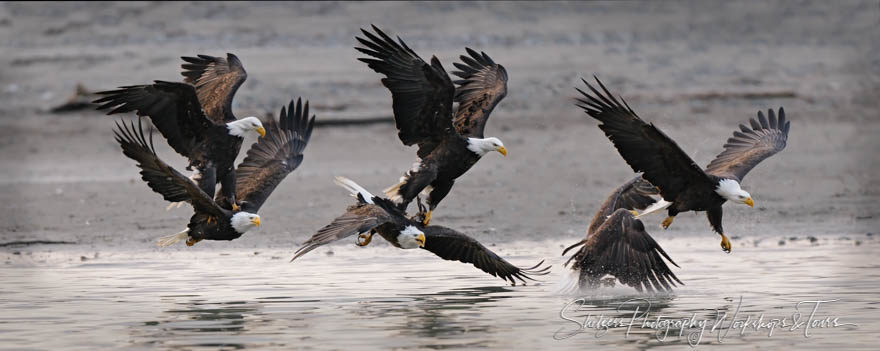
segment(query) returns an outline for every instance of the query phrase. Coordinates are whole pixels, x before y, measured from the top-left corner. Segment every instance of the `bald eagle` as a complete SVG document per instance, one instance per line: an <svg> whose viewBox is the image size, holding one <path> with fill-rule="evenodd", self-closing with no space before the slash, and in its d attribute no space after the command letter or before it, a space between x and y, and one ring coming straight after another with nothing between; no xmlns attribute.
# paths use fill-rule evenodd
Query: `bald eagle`
<svg viewBox="0 0 880 351"><path fill-rule="evenodd" d="M203 55L197 58L183 57L187 63L182 65L186 83L157 81L151 85L125 86L117 90L98 92L105 97L94 101L102 105L98 109L112 109L108 115L135 111L138 116L148 116L173 149L190 160L187 170L194 170L192 178L206 194L214 196L216 183L220 183L224 198L231 201L223 207L239 209L236 198L234 162L239 153L245 134L253 132L265 137L266 131L260 120L254 116L237 119L231 110L231 103L236 91L246 78L246 73L239 59L234 54L228 54L227 59Z"/></svg>
<svg viewBox="0 0 880 351"><path fill-rule="evenodd" d="M449 228L434 225L425 227L422 221L407 218L404 212L390 200L373 195L356 183L346 178L336 177L336 183L350 191L357 199L357 203L349 207L346 213L318 231L297 250L291 262L320 246L360 233L365 233L374 229L386 240L397 248L406 249L422 248L431 252L443 259L470 263L482 271L510 282L514 286L517 279L523 284L528 280L535 281L531 276L547 274L550 267L540 268L543 261L530 268L520 268L511 264L490 250L473 238ZM358 238L366 240L358 245L366 246L373 237L362 235Z"/></svg>
<svg viewBox="0 0 880 351"><path fill-rule="evenodd" d="M138 162L142 177L152 190L162 195L165 200L174 202L185 201L193 205L194 213L186 229L182 232L159 239L159 246L167 246L185 239L190 246L201 240L234 240L255 226L261 226L261 220L257 212L275 188L287 175L298 167L303 159L303 152L309 140L314 123L314 117L308 119L308 101L304 106L299 98L295 105L292 100L286 110L283 106L278 121L266 122L267 134L251 147L245 159L239 164L236 179L238 186L236 195L241 201L240 210L230 210L223 207L188 178L184 176L161 160L155 152L152 141L152 133L147 139L138 120L138 126L117 123L116 139L120 144L125 155Z"/></svg>
<svg viewBox="0 0 880 351"><path fill-rule="evenodd" d="M382 82L392 93L394 117L400 140L407 146L417 144L419 161L397 183L385 190L385 194L403 210L421 191L427 194L428 211L425 220L426 226L430 221L432 212L451 189L455 180L466 172L486 153L496 151L506 156L507 150L499 139L494 137L484 138L483 131L490 113L506 94L507 74L503 66L497 64L487 55L467 48L469 56L460 56L464 64L454 64L461 71L453 73L462 78L457 89L436 57L432 57L430 65L424 61L400 39L396 42L378 28L373 25L374 34L362 29L365 39L360 37L355 38L365 47L356 49L372 58L358 58L375 71L386 76ZM460 103L454 119L452 107L454 101Z"/></svg>
<svg viewBox="0 0 880 351"><path fill-rule="evenodd" d="M643 210L656 201L651 196L659 194L658 189L645 180L640 175L619 187L607 198L590 223L586 238L563 250L563 256L573 248L581 247L565 264L573 262L572 269L579 272L579 287L584 288L594 288L598 286L602 277L606 275L611 275L623 284L634 288L639 291L668 290L677 283L683 284L669 268L663 258L678 266L645 230L644 224L636 216L636 210Z"/></svg>
<svg viewBox="0 0 880 351"><path fill-rule="evenodd" d="M726 252L730 253L731 245L722 227L722 205L727 201L755 206L751 195L742 189L740 184L745 175L760 162L784 149L786 145L790 124L786 119L784 111L781 107L777 117L773 110L768 110L768 118L758 111L758 120L750 119L751 128L740 124L740 131L736 131L724 146L724 150L703 170L670 138L656 127L643 121L622 98L618 100L610 94L603 84L596 78L604 94L583 80L593 95L577 89L584 97L577 99L578 104L587 114L601 122L600 128L612 142L626 162L637 172L642 172L645 179L658 188L663 199L662 206L652 206L651 211L668 207L668 216L663 222L663 227L667 228L678 213L689 211L706 211L708 219L714 231L722 236L721 247Z"/></svg>

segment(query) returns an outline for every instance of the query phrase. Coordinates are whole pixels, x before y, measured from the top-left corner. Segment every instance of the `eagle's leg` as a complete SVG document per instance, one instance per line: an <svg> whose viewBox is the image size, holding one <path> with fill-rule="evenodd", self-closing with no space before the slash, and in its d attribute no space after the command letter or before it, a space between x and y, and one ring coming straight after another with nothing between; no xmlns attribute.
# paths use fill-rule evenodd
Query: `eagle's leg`
<svg viewBox="0 0 880 351"><path fill-rule="evenodd" d="M725 234L721 234L722 239L720 244L724 252L729 253L731 252L732 246L730 241L726 235Z"/></svg>
<svg viewBox="0 0 880 351"><path fill-rule="evenodd" d="M428 226L430 222L432 215L432 210L429 210L425 215L425 217L423 223L424 226Z"/></svg>
<svg viewBox="0 0 880 351"><path fill-rule="evenodd" d="M370 233L365 233L359 234L358 239L356 243L357 246L367 246L371 241L372 237L374 233L373 231L368 232Z"/></svg>
<svg viewBox="0 0 880 351"><path fill-rule="evenodd" d="M668 228L672 223L675 217L676 216L672 215L664 219L661 224L664 230Z"/></svg>
<svg viewBox="0 0 880 351"><path fill-rule="evenodd" d="M431 183L431 189L426 200L426 204L429 206L423 222L424 226L429 226L433 211L447 194L449 193L454 183L454 180L442 180L438 179Z"/></svg>
<svg viewBox="0 0 880 351"><path fill-rule="evenodd" d="M231 205L232 212L237 212L241 210L236 197L236 189L235 174L234 169L227 169L221 180L221 191L226 199L228 200Z"/></svg>
<svg viewBox="0 0 880 351"><path fill-rule="evenodd" d="M430 222L433 208L426 209L425 205L422 201L420 196L416 196L416 201L418 208L419 212L417 216L414 216L415 219L421 216L421 220L424 226L428 226Z"/></svg>
<svg viewBox="0 0 880 351"><path fill-rule="evenodd" d="M633 216L637 217L639 216L639 212L636 210L630 210L629 212L633 214Z"/></svg>

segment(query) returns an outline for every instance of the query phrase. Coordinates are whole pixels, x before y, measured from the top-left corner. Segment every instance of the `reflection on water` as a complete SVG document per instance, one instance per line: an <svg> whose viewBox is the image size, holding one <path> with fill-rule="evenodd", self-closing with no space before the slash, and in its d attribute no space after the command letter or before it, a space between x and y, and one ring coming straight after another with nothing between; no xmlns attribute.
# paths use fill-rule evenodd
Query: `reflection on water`
<svg viewBox="0 0 880 351"><path fill-rule="evenodd" d="M282 348L349 349L370 345L394 349L502 348L507 349L664 348L687 348L688 336L697 329L672 324L664 329L657 326L683 319L719 323L716 329L699 338L699 346L776 348L786 346L821 349L877 343L875 314L880 283L872 258L877 245L742 249L730 256L710 250L695 250L673 240L663 244L683 268L675 272L687 285L669 294L642 295L622 286L572 294L558 294L569 278L556 256L554 271L543 284L512 287L465 264L439 261L429 254L380 247L370 250L337 246L332 257L318 252L292 265L286 262L287 251L265 253L186 250L163 252L102 252L99 260L80 262L78 252L38 253L46 263L33 263L23 257L1 268L0 305L0 349L271 349ZM816 316L839 317L841 322L858 324L810 330L813 336L806 339L802 330L776 330L770 338L765 330L741 332L732 322L765 314L764 319L791 317L799 301L840 300L822 305ZM519 243L512 261L522 264L557 255L547 243ZM600 319L637 322L636 327L582 328L578 325ZM565 315L572 320L562 319L560 313L568 305ZM802 306L799 312L810 313L810 306Z"/></svg>

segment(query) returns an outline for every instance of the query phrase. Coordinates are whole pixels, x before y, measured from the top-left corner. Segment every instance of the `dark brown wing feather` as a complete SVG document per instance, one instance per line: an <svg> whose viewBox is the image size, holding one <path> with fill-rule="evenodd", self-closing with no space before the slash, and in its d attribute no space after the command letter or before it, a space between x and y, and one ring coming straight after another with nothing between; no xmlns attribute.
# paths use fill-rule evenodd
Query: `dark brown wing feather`
<svg viewBox="0 0 880 351"><path fill-rule="evenodd" d="M587 230L587 238L576 243L566 248L562 253L563 257L570 250L585 244L589 238L590 234L595 232L604 222L608 217L618 209L635 210L641 210L646 208L655 202L654 195L659 195L659 190L639 175L623 184L611 193L594 216ZM574 256L566 262L566 266L574 257Z"/></svg>
<svg viewBox="0 0 880 351"><path fill-rule="evenodd" d="M236 170L236 198L243 201L242 208L247 211L255 214L276 187L285 177L299 166L303 159L303 152L309 140L314 124L314 116L309 118L309 104L307 100L303 106L302 99L297 99L296 105L292 100L286 110L283 106L277 123L275 120L264 123L267 134L249 148L246 158L238 166Z"/></svg>
<svg viewBox="0 0 880 351"><path fill-rule="evenodd" d="M135 111L138 116L148 116L159 131L168 141L169 145L177 152L186 157L191 157L193 147L204 139L206 129L219 126L210 121L203 113L193 86L183 83L156 81L154 85L124 86L117 90L98 92L97 94L105 96L93 102L103 104L97 108L100 110L113 108L108 115Z"/></svg>
<svg viewBox="0 0 880 351"><path fill-rule="evenodd" d="M141 169L142 178L154 192L161 194L165 200L172 202L189 201L198 212L208 213L218 216L222 216L223 212L216 204L213 199L189 179L158 158L152 143L152 133L149 139L145 138L139 119L138 126L117 123L117 130L114 131L116 140L121 146L125 155L138 162L137 166Z"/></svg>
<svg viewBox="0 0 880 351"><path fill-rule="evenodd" d="M429 251L446 260L458 261L472 264L477 268L491 275L508 281L515 286L517 279L525 285L526 279L534 281L532 276L548 274L550 266L539 269L543 261L532 267L526 268L520 268L511 264L490 250L473 238L446 227L438 226L429 226L422 229L426 237L424 249Z"/></svg>
<svg viewBox="0 0 880 351"><path fill-rule="evenodd" d="M483 52L478 53L470 48L465 49L470 56L460 55L461 63L454 63L454 66L460 70L451 73L463 79L455 81L458 86L455 92L454 101L459 103L454 121L455 126L459 134L471 137L484 138L484 129L490 114L497 104L506 96L508 76L506 70L503 66L496 63L487 55Z"/></svg>
<svg viewBox="0 0 880 351"><path fill-rule="evenodd" d="M619 101L611 95L602 83L595 78L605 94L601 93L583 79L583 81L594 95L589 94L577 88L584 98L577 98L577 106L583 109L587 114L601 122L599 126L612 142L626 162L637 172L644 172L643 177L661 190L662 197L668 201L674 201L678 194L691 186L715 187L709 176L670 138L652 124L648 124L636 115L623 99Z"/></svg>
<svg viewBox="0 0 880 351"><path fill-rule="evenodd" d="M405 145L418 144L422 148L433 148L439 140L455 134L452 122L452 109L454 85L436 57L432 57L430 65L425 62L400 39L396 42L373 25L374 34L362 29L365 39L360 37L356 38L365 48L357 47L357 50L374 58L358 58L375 71L386 76L382 82L392 93L394 115L399 137ZM425 153L420 149L419 154Z"/></svg>
<svg viewBox="0 0 880 351"><path fill-rule="evenodd" d="M598 278L606 274L610 274L616 277L622 284L633 287L639 291L669 290L677 284L683 284L668 267L664 258L677 267L679 267L645 230L643 223L625 209L618 209L589 238L587 244L576 254L577 262L573 268L580 270L582 277L585 275Z"/></svg>
<svg viewBox="0 0 880 351"><path fill-rule="evenodd" d="M247 74L241 62L235 55L228 53L226 58L203 55L196 57L181 57L186 63L182 64L183 71L180 73L185 77L184 81L196 87L198 99L201 103L205 113L214 123L226 123L236 119L231 109L234 96L238 89L247 78Z"/></svg>
<svg viewBox="0 0 880 351"><path fill-rule="evenodd" d="M659 190L646 180L640 175L623 184L614 191L604 202L594 217L588 229L588 233L594 232L604 221L609 216L618 209L635 210L641 210L646 208L655 202L653 195L659 195Z"/></svg>
<svg viewBox="0 0 880 351"><path fill-rule="evenodd" d="M769 119L764 116L763 112L758 111L758 121L753 118L749 120L751 128L741 124L740 131L733 132L733 137L729 138L724 146L724 150L707 166L707 173L721 177L734 179L741 181L748 172L763 160L779 152L785 148L790 126L790 122L786 120L784 110L780 106L778 118L772 109L768 110Z"/></svg>
<svg viewBox="0 0 880 351"><path fill-rule="evenodd" d="M395 219L386 209L378 205L360 202L356 205L349 207L346 213L336 218L329 224L322 228L302 245L296 252L291 262L320 246L357 234L366 232Z"/></svg>

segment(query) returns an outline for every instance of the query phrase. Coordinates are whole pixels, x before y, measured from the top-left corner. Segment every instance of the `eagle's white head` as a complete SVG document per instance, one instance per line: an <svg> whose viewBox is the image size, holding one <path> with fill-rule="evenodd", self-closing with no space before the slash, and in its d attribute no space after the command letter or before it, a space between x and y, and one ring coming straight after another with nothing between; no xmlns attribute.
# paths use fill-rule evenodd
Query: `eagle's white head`
<svg viewBox="0 0 880 351"><path fill-rule="evenodd" d="M250 116L227 123L227 127L230 135L241 137L243 138L247 132L255 132L265 137L266 131L261 121L256 117Z"/></svg>
<svg viewBox="0 0 880 351"><path fill-rule="evenodd" d="M413 249L425 246L425 234L420 230L414 226L409 225L405 227L400 233L397 237L397 241L401 248L406 249Z"/></svg>
<svg viewBox="0 0 880 351"><path fill-rule="evenodd" d="M260 216L256 214L241 211L234 214L231 219L231 227L239 233L244 233L256 226L257 227L261 226Z"/></svg>
<svg viewBox="0 0 880 351"><path fill-rule="evenodd" d="M504 146L500 139L493 137L481 139L479 138L468 138L468 149L476 154L481 157L487 153L492 151L496 151L500 153L505 156L507 155L507 150Z"/></svg>
<svg viewBox="0 0 880 351"><path fill-rule="evenodd" d="M755 205L749 193L742 189L737 181L730 179L721 179L716 189L716 193L728 200L737 203L746 204L752 207Z"/></svg>

